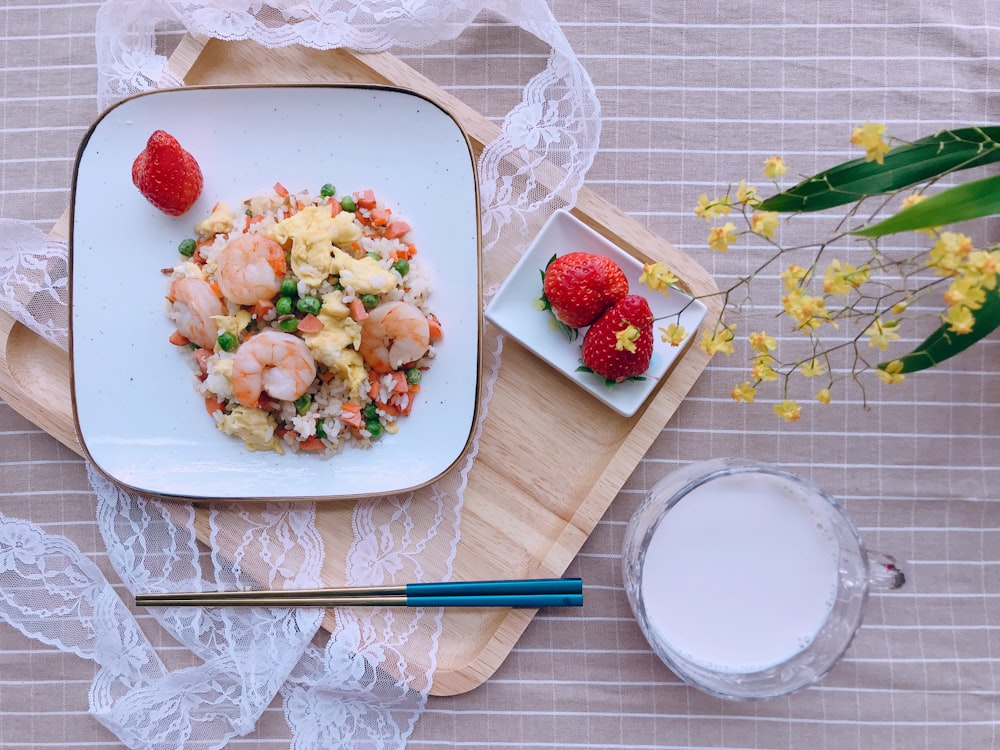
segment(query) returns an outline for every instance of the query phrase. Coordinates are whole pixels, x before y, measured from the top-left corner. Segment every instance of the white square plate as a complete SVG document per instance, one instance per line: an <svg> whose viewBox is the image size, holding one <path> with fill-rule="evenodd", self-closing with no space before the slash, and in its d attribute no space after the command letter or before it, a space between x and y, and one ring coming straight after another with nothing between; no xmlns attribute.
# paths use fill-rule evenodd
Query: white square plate
<svg viewBox="0 0 1000 750"><path fill-rule="evenodd" d="M571 343L561 330L551 312L540 310L533 303L542 296L542 272L552 256L577 251L593 253L612 259L621 267L629 282L630 293L644 295L656 319L675 315L685 307L678 318L670 317L662 323L677 322L693 337L708 310L703 303L675 290L666 295L651 291L637 282L644 266L641 262L581 222L565 210L553 213L486 308L486 318L578 385L624 416L632 416L642 405L685 348L662 343L658 330L654 332L654 352L644 380L627 381L608 388L603 378L592 373L576 371L581 364L581 345L586 329Z"/></svg>
<svg viewBox="0 0 1000 750"><path fill-rule="evenodd" d="M75 417L82 443L96 467L117 483L148 493L198 499L325 499L382 495L424 486L450 469L468 447L478 406L481 318L480 229L475 164L466 135L451 115L418 94L389 87L331 86L197 87L158 91L125 100L106 112L93 126L81 146L76 166L71 225L71 353ZM191 383L192 370L167 339L174 328L165 313L166 278L160 270L178 263L177 245L219 200L234 206L279 182L293 192L333 183L346 192L370 188L413 227L411 235L433 280L429 304L442 323L445 337L436 344L437 357L422 381L419 401L396 435L385 434L368 450L350 447L328 460L304 453L249 452L242 441L218 431ZM131 182L131 164L157 128L171 133L199 162L206 184L195 206L181 217L170 217L150 205Z"/></svg>

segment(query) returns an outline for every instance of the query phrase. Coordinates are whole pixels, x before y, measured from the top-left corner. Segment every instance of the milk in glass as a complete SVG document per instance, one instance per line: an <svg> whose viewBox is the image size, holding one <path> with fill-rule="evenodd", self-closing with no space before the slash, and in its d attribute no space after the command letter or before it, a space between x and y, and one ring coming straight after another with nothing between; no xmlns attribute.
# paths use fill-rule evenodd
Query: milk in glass
<svg viewBox="0 0 1000 750"><path fill-rule="evenodd" d="M650 539L642 567L641 594L649 625L676 654L705 668L728 673L752 673L781 663L808 646L831 612L837 593L839 547L827 521L813 513L797 488L779 476L762 473L739 473L718 477L693 489L665 514Z"/></svg>

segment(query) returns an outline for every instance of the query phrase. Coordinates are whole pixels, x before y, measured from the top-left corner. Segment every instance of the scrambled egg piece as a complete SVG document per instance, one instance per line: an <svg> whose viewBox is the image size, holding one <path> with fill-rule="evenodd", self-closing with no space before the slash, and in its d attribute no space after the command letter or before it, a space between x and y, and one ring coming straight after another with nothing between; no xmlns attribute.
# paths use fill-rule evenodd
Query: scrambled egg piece
<svg viewBox="0 0 1000 750"><path fill-rule="evenodd" d="M225 202L219 202L214 207L211 214L205 219L195 224L194 230L199 236L208 238L216 234L231 232L235 225L235 216L230 210Z"/></svg>
<svg viewBox="0 0 1000 750"><path fill-rule="evenodd" d="M366 256L358 259L341 250L334 248L333 253L335 270L339 273L340 280L342 285L352 287L356 294L385 294L395 287L398 277L392 272L384 268L374 259Z"/></svg>
<svg viewBox="0 0 1000 750"><path fill-rule="evenodd" d="M212 316L212 319L217 323L219 331L226 331L239 338L239 334L247 328L252 318L250 311L243 309L239 309L235 315L226 315ZM218 350L218 343L216 347Z"/></svg>
<svg viewBox="0 0 1000 750"><path fill-rule="evenodd" d="M362 386L367 380L367 372L362 358L356 347L360 346L361 325L350 316L337 317L322 311L317 317L325 324L323 330L303 337L314 358L349 384L351 398L358 396Z"/></svg>
<svg viewBox="0 0 1000 750"><path fill-rule="evenodd" d="M347 304L343 302L343 293L339 290L323 295L320 316L325 315L335 319L341 319L347 317L350 312Z"/></svg>
<svg viewBox="0 0 1000 750"><path fill-rule="evenodd" d="M275 435L276 423L272 415L264 410L239 406L235 406L230 413L222 415L221 419L217 421L217 427L226 434L236 436L242 439L249 450L273 450L281 454L285 453L283 447Z"/></svg>
<svg viewBox="0 0 1000 750"><path fill-rule="evenodd" d="M354 213L342 212L335 217L331 216L329 206L309 206L266 230L266 235L283 246L291 240L291 265L295 274L309 286L317 287L338 270L333 256L337 246L349 247L361 237L361 229L354 222Z"/></svg>
<svg viewBox="0 0 1000 750"><path fill-rule="evenodd" d="M192 261L185 261L173 267L172 279L187 278L196 278L205 280L207 274L203 267Z"/></svg>
<svg viewBox="0 0 1000 750"><path fill-rule="evenodd" d="M203 393L214 394L220 398L228 400L235 398L232 380L233 356L219 352L210 357L207 363L207 372L203 387Z"/></svg>

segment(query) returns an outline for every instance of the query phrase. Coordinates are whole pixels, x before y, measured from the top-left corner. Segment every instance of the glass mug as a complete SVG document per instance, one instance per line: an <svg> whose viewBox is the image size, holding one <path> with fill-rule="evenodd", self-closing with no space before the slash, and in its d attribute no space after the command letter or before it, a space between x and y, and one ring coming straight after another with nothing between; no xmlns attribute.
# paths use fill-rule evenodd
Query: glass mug
<svg viewBox="0 0 1000 750"><path fill-rule="evenodd" d="M897 589L906 581L890 556L867 551L852 522L829 494L802 478L774 466L736 459L716 459L692 464L668 474L651 489L628 523L623 550L623 579L631 608L651 648L680 679L708 693L732 700L765 699L787 694L819 681L846 651L860 626L870 589Z"/></svg>

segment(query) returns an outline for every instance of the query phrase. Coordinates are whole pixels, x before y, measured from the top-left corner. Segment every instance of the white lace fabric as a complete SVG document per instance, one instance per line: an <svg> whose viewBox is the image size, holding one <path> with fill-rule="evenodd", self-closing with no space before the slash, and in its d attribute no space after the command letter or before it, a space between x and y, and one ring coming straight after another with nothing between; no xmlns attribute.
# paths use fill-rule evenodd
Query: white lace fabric
<svg viewBox="0 0 1000 750"><path fill-rule="evenodd" d="M46 534L30 521L0 517L0 617L28 636L94 661L99 668L91 690L91 713L131 748L217 748L252 730L261 713L280 692L294 748L404 747L431 689L442 611L392 608L339 609L325 644L320 646L321 609L157 608L150 610L163 627L201 659L199 666L168 672L126 606L95 565L66 539ZM599 107L593 85L545 3L538 0L269 0L107 0L99 10L96 34L101 107L147 89L181 85L157 45L164 35L183 31L227 40L251 39L270 48L296 43L321 49L344 47L361 52L420 48L459 36L483 11L498 14L551 46L547 65L527 83L521 101L506 115L500 136L485 147L478 164L482 210L484 283L487 301L541 223L556 209L572 205L596 152L600 130ZM431 486L410 494L354 502L350 515L354 538L348 550L325 549L313 504L220 504L199 512L192 504L167 502L125 491L89 468L89 477L98 499L97 520L114 569L131 592L320 587L325 555L343 555L344 583L361 585L450 579L459 538L462 503L501 359L503 338L486 329L483 398L471 452L459 467ZM67 247L26 224L7 219L0 223L0 308L60 347L67 348ZM206 523L209 533L204 545L195 531ZM552 165L560 165L554 185Z"/></svg>

